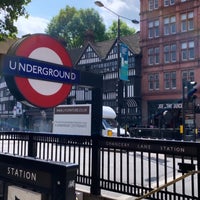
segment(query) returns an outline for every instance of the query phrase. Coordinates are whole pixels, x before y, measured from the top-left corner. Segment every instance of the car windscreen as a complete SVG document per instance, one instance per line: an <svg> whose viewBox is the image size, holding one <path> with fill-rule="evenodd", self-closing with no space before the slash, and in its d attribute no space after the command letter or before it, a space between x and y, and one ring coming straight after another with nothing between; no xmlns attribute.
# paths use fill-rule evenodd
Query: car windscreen
<svg viewBox="0 0 200 200"><path fill-rule="evenodd" d="M112 129L117 128L117 121L114 119L103 119L103 124L104 124L106 128L108 128Z"/></svg>

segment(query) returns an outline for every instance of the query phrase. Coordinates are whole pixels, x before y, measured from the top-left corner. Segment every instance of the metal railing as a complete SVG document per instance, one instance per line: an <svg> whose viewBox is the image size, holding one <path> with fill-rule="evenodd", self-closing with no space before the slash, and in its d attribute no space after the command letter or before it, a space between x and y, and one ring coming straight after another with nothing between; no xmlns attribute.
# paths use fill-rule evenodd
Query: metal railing
<svg viewBox="0 0 200 200"><path fill-rule="evenodd" d="M187 163L195 166L196 170L200 170L200 143L177 141L126 138L112 138L96 136L89 137L85 136L70 136L55 134L8 132L0 132L0 151L4 153L8 153L16 155L37 157L41 159L62 162L69 162L79 164L78 170L77 183L89 186L91 187L91 193L96 195L100 194L101 189L117 192L134 196L142 196L167 183L174 180L184 174L179 171L179 163ZM192 175L178 182L175 182L169 186L150 195L148 199L181 199L185 200L200 199L200 174L192 174Z"/></svg>
<svg viewBox="0 0 200 200"><path fill-rule="evenodd" d="M183 180L188 177L195 174L196 173L200 173L200 171L196 171L195 170L191 171L177 178L176 179L169 182L163 185L158 187L159 188L156 188L148 193L140 197L135 199L136 200L141 200L148 197L152 194L158 193L160 191L165 188L166 188L171 185L174 184L179 181Z"/></svg>

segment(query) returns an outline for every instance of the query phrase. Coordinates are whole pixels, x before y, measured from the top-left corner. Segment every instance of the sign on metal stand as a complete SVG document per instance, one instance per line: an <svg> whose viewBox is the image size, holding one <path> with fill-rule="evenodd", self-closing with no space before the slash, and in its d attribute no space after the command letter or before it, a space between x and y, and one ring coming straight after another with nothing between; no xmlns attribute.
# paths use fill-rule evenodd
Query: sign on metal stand
<svg viewBox="0 0 200 200"><path fill-rule="evenodd" d="M89 87L92 91L91 135L96 138L101 134L102 108L102 98L103 76L73 69L71 58L65 47L56 40L48 35L42 34L34 34L19 40L11 47L6 55L0 55L0 72L5 78L6 83L11 93L18 101L28 105L44 109L52 108L62 103L66 99L70 92L73 84ZM35 197L34 199L49 200L75 200L75 195L74 188L77 166L74 164L70 164L47 162L35 159L14 157L5 157L1 155L4 160L0 160L0 180L4 179L6 183L6 194L11 199L19 200L24 200L26 190L33 188L36 193L28 192ZM100 170L96 168L100 160L100 152L93 144L92 175L93 177L91 190L93 194L100 194L100 188L99 183L100 177ZM28 148L28 155L34 157L37 155L37 144L30 134ZM127 66L126 59L124 60L125 75ZM50 193L51 197L43 197L43 193L48 196ZM10 191L14 192L14 196L10 196ZM37 194L38 190L42 195Z"/></svg>

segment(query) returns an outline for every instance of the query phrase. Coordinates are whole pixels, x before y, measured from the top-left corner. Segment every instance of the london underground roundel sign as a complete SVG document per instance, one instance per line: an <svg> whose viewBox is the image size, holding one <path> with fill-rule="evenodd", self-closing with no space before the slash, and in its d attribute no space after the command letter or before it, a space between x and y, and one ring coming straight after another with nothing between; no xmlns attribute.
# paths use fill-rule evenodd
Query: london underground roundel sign
<svg viewBox="0 0 200 200"><path fill-rule="evenodd" d="M72 71L72 62L70 57L68 53L64 47L56 40L48 35L42 34L34 34L18 41L9 49L8 53L8 57L5 62L7 66L4 70L5 74L5 79L8 86L11 92L17 99L21 101L25 101L34 106L42 108L47 108L54 107L59 104L63 102L70 92L71 91L72 83L77 78L77 74Z"/></svg>

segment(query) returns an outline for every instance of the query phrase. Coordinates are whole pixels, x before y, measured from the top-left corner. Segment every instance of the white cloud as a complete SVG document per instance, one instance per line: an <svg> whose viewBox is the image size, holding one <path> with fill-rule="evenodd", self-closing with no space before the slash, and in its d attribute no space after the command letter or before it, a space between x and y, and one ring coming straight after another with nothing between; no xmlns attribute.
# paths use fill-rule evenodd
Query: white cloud
<svg viewBox="0 0 200 200"><path fill-rule="evenodd" d="M101 2L103 3L105 7L99 8L99 12L103 19L106 26L107 27L109 27L112 23L115 19L115 21L117 20L117 16L116 15L111 13L112 10L114 12L121 16L131 19L135 19L139 21L140 4L140 0L102 0ZM140 26L139 24L134 24L128 20L124 20L129 26L134 28L137 30L139 30ZM106 7L111 10L111 11L109 11L106 9L104 8ZM122 20L124 19L122 18L121 18Z"/></svg>
<svg viewBox="0 0 200 200"><path fill-rule="evenodd" d="M130 19L136 19L139 21L140 4L140 0L102 0L101 2L108 8L118 14L118 15L126 17ZM27 19L23 17L19 17L19 18L15 24L17 26L18 30L18 37L22 37L24 35L29 34L40 33L44 33L46 28L47 28L47 25L50 21L44 18L39 17L35 17L30 15ZM102 17L107 28L111 25L114 20L116 21L117 20L117 16L113 14L109 11L104 8L97 8L97 5L93 8L97 9L101 17ZM134 24L128 20L124 20L129 26L134 28L137 30L141 29L139 24Z"/></svg>
<svg viewBox="0 0 200 200"><path fill-rule="evenodd" d="M24 35L29 34L40 33L44 33L46 28L47 28L47 24L50 22L46 19L37 17L29 16L27 19L23 17L20 17L15 24L17 26L18 30L17 38L18 37L22 37Z"/></svg>

